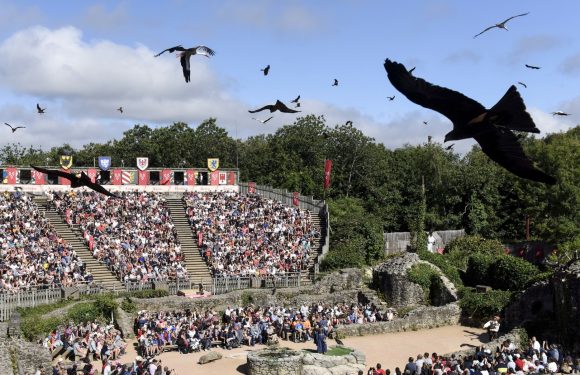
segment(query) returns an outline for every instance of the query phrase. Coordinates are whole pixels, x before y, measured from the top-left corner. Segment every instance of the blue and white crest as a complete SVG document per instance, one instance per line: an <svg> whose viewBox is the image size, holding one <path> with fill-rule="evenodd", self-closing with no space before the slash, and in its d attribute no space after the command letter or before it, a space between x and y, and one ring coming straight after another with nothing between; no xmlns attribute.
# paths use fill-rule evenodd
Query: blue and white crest
<svg viewBox="0 0 580 375"><path fill-rule="evenodd" d="M111 157L109 156L99 156L98 159L98 164L101 170L106 171L111 167Z"/></svg>

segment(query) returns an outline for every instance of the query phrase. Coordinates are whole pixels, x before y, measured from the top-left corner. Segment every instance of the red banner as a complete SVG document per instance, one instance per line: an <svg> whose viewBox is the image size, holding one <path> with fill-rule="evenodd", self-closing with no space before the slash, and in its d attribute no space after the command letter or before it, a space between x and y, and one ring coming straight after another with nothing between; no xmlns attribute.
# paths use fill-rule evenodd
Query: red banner
<svg viewBox="0 0 580 375"><path fill-rule="evenodd" d="M120 169L114 169L112 172L112 176L111 181L113 185L122 185L122 170Z"/></svg>
<svg viewBox="0 0 580 375"><path fill-rule="evenodd" d="M9 184L16 184L17 176L17 169L13 167L10 167L6 168L6 183Z"/></svg>
<svg viewBox="0 0 580 375"><path fill-rule="evenodd" d="M231 171L229 172L228 173L228 185L236 185L236 176L235 172Z"/></svg>
<svg viewBox="0 0 580 375"><path fill-rule="evenodd" d="M71 219L72 213L70 209L66 209L65 213L66 217L66 221L70 226L71 222Z"/></svg>
<svg viewBox="0 0 580 375"><path fill-rule="evenodd" d="M217 171L210 172L210 185L219 185L219 171L215 170Z"/></svg>
<svg viewBox="0 0 580 375"><path fill-rule="evenodd" d="M254 182L249 182L249 186L248 190L249 194L255 194L256 190L256 183Z"/></svg>
<svg viewBox="0 0 580 375"><path fill-rule="evenodd" d="M325 161L324 176L324 188L325 190L329 188L331 183L331 176L332 164L332 160L328 159Z"/></svg>
<svg viewBox="0 0 580 375"><path fill-rule="evenodd" d="M140 169L138 172L138 184L141 185L148 185L149 183L149 171L145 170L141 171Z"/></svg>
<svg viewBox="0 0 580 375"><path fill-rule="evenodd" d="M43 185L46 183L45 180L45 174L41 172L35 171L37 170L32 170L31 172L31 176L34 181L35 184L38 185Z"/></svg>
<svg viewBox="0 0 580 375"><path fill-rule="evenodd" d="M160 184L163 185L171 185L171 172L173 172L169 169L163 169L161 172L161 179Z"/></svg>
<svg viewBox="0 0 580 375"><path fill-rule="evenodd" d="M293 193L293 197L292 201L294 206L298 206L299 204L299 194L300 196L299 192L295 192Z"/></svg>
<svg viewBox="0 0 580 375"><path fill-rule="evenodd" d="M227 173L225 172L219 172L219 183L220 185L224 185L227 184Z"/></svg>
<svg viewBox="0 0 580 375"><path fill-rule="evenodd" d="M88 177L92 180L90 181L94 183L96 182L97 174L97 170L93 168L89 168L87 171L87 173Z"/></svg>
<svg viewBox="0 0 580 375"><path fill-rule="evenodd" d="M59 185L66 185L70 186L71 182L71 181L65 178L61 177L59 177ZM61 169L62 172L69 173L74 173L71 169L67 170Z"/></svg>
<svg viewBox="0 0 580 375"><path fill-rule="evenodd" d="M198 235L198 247L201 247L203 242L203 234L201 231L197 233Z"/></svg>
<svg viewBox="0 0 580 375"><path fill-rule="evenodd" d="M195 170L191 169L187 169L186 172L187 185L190 186L194 186L196 183L196 174Z"/></svg>

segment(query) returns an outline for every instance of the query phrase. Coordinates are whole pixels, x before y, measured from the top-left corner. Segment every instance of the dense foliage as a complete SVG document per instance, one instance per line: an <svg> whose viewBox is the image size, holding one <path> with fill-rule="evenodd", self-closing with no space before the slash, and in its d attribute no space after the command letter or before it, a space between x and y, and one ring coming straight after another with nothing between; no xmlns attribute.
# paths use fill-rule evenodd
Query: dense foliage
<svg viewBox="0 0 580 375"><path fill-rule="evenodd" d="M46 164L56 165L60 154L74 155L75 166L93 166L96 157L103 155L111 156L113 165L135 166L135 157L148 155L151 167L205 166L208 157L218 157L223 168L239 166L242 181L252 181L323 198L323 168L325 159L333 159L332 186L325 194L334 213L354 206L356 218L342 215L343 222L333 219L332 237L337 237L330 248L337 254L328 259L327 266L370 264L380 258L374 245L383 232L418 230L423 225L426 231L465 228L468 233L504 241L525 239L525 218L530 217L532 239L539 239L558 244L577 240L580 236L580 126L561 133L548 135L544 138L522 137L521 141L526 152L539 167L558 179L556 186L548 186L516 177L494 163L476 146L464 156L445 149L442 144L429 142L419 145L409 145L393 150L377 143L354 126L344 125L329 126L323 116L310 115L296 120L294 124L281 127L273 134L253 136L245 140L232 138L216 119L209 119L193 128L183 122L155 128L140 124L125 132L122 138L104 143L90 143L77 150L65 144L47 151L14 144L0 148L0 163L5 164ZM365 225L364 230L342 232L358 222Z"/></svg>
<svg viewBox="0 0 580 375"><path fill-rule="evenodd" d="M542 275L539 269L534 265L520 258L506 255L495 256L488 254L483 253L472 255L469 259L465 277L466 283L471 286L479 284L488 285L495 289L518 291L525 289L531 282L538 280L538 275Z"/></svg>
<svg viewBox="0 0 580 375"><path fill-rule="evenodd" d="M504 254L504 247L500 241L493 239L486 239L478 235L468 235L463 237L459 237L449 242L445 247L445 252L448 257L449 261L453 263L457 268L464 270L467 266L467 262L469 257L474 254L486 254L492 256L498 256Z"/></svg>
<svg viewBox="0 0 580 375"><path fill-rule="evenodd" d="M439 273L435 269L429 265L424 263L417 263L407 270L407 275L410 281L418 284L422 287L424 294L426 304L430 304L433 299L433 294L438 294L441 288L442 288L442 284Z"/></svg>
<svg viewBox="0 0 580 375"><path fill-rule="evenodd" d="M478 293L469 288L463 288L460 302L460 306L465 314L471 318L478 320L486 319L494 315L500 314L501 312L509 302L514 292L502 290L492 290L485 293Z"/></svg>

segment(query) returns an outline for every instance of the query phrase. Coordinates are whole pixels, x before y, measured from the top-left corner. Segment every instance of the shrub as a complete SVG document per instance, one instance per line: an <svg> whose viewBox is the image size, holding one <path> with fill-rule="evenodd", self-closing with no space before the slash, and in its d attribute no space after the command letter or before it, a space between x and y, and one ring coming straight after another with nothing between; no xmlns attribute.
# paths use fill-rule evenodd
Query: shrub
<svg viewBox="0 0 580 375"><path fill-rule="evenodd" d="M406 271L410 281L418 284L422 287L425 297L425 302L430 305L434 295L438 294L442 286L439 273L435 269L428 265L423 263L419 263L414 265Z"/></svg>
<svg viewBox="0 0 580 375"><path fill-rule="evenodd" d="M537 267L523 259L507 255L503 255L495 260L490 269L490 285L495 289L499 289L515 291L523 290L536 275L540 273Z"/></svg>
<svg viewBox="0 0 580 375"><path fill-rule="evenodd" d="M457 286L463 285L463 283L458 269L449 261L445 255L431 253L427 251L422 251L418 253L421 259L433 264L440 268L444 275L453 283Z"/></svg>
<svg viewBox="0 0 580 375"><path fill-rule="evenodd" d="M254 299L252 294L249 292L245 291L243 292L242 293L240 298L241 300L242 306L245 307L249 305L254 303Z"/></svg>
<svg viewBox="0 0 580 375"><path fill-rule="evenodd" d="M156 290L143 290L131 292L127 295L131 297L142 299L143 298L154 298L165 297L169 296L169 292L166 290L154 289ZM127 296L126 294L122 294L126 296Z"/></svg>
<svg viewBox="0 0 580 375"><path fill-rule="evenodd" d="M41 319L36 316L31 315L26 317L21 320L21 330L25 338L30 341L33 341L48 334L50 332L54 330L60 325L62 324L63 318L61 317L53 317Z"/></svg>
<svg viewBox="0 0 580 375"><path fill-rule="evenodd" d="M121 303L121 309L128 313L133 313L137 311L137 306L133 300L130 297L126 296Z"/></svg>
<svg viewBox="0 0 580 375"><path fill-rule="evenodd" d="M97 308L93 302L82 302L84 303L79 303L69 309L63 322L64 324L67 320L71 320L76 323L80 322L93 321L103 316Z"/></svg>
<svg viewBox="0 0 580 375"><path fill-rule="evenodd" d="M477 320L482 320L501 313L501 312L507 305L511 299L513 292L501 290L492 290L485 293L478 293L469 288L463 288L462 293L462 297L460 301L460 306L465 314Z"/></svg>
<svg viewBox="0 0 580 375"><path fill-rule="evenodd" d="M323 260L322 260L320 269L325 270L332 270L344 268L349 268L353 267L358 268L362 267L365 263L364 248L364 243L359 237L351 241L338 244L334 249L328 252Z"/></svg>
<svg viewBox="0 0 580 375"><path fill-rule="evenodd" d="M504 254L504 247L498 240L486 239L478 235L471 235L456 238L449 242L445 248L445 253L451 263L456 267L462 269L466 269L468 258L474 254L485 254L497 256Z"/></svg>
<svg viewBox="0 0 580 375"><path fill-rule="evenodd" d="M465 283L470 286L474 286L482 284L485 285L490 285L490 279L489 277L490 273L490 269L495 261L496 260L492 255L481 253L470 256L467 262L467 267L464 278Z"/></svg>

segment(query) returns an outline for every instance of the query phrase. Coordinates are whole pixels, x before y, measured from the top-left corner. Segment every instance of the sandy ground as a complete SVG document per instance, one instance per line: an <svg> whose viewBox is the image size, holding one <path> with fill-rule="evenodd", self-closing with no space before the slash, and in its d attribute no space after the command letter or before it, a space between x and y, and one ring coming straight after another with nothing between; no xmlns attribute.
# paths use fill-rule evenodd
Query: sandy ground
<svg viewBox="0 0 580 375"><path fill-rule="evenodd" d="M427 330L406 332L359 337L343 338L344 345L363 351L367 357L367 368L381 362L383 368L403 367L409 356L415 357L420 353L429 352L442 354L478 345L487 339L484 330L460 326L449 326ZM204 365L197 364L199 357L207 352L192 353L184 355L177 352L166 352L157 357L163 365L176 370L177 375L198 374L216 375L233 374L246 374L246 355L249 350L259 350L265 346L258 346L251 348L244 346L234 350L213 349L223 354L223 359ZM296 349L316 349L312 341L305 343L295 343L281 340L280 346ZM121 363L129 362L137 356L133 347L134 340L129 343L127 353L120 359ZM335 344L334 340L329 340L328 343L330 347Z"/></svg>

